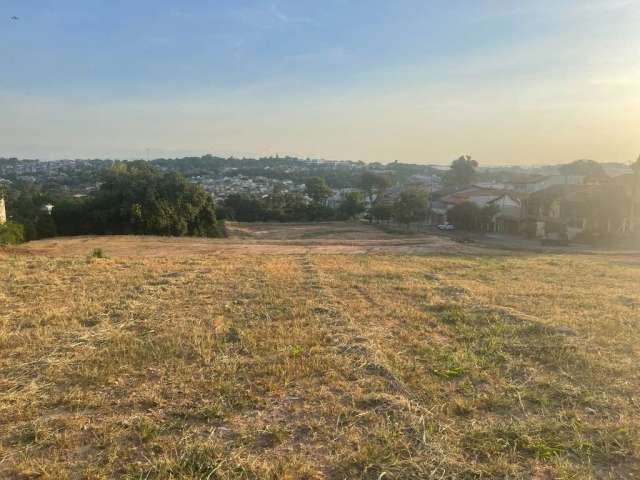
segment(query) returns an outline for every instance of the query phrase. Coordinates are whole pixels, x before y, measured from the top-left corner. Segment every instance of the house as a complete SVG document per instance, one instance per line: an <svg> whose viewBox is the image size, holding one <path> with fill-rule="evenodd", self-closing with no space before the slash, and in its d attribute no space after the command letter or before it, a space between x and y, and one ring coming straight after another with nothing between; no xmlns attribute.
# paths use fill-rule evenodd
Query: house
<svg viewBox="0 0 640 480"><path fill-rule="evenodd" d="M520 175L513 178L506 184L507 188L520 193L529 194L544 190L549 187L559 185L581 185L585 183L586 175L571 174L567 175L562 174L552 175L543 175L534 174L530 175Z"/></svg>
<svg viewBox="0 0 640 480"><path fill-rule="evenodd" d="M422 175L416 174L409 177L407 183L410 188L420 188L425 190L431 193L436 192L442 189L442 182L440 177L436 175Z"/></svg>
<svg viewBox="0 0 640 480"><path fill-rule="evenodd" d="M465 203L472 203L481 208L492 206L497 207L497 212L488 228L494 232L519 233L521 228L521 214L522 206L521 195L512 191L494 188L486 188L479 186L472 186L447 192L443 191L433 199L431 207L431 224L448 223L447 213L452 207Z"/></svg>
<svg viewBox="0 0 640 480"><path fill-rule="evenodd" d="M452 207L455 205L467 202L473 203L479 207L484 207L490 202L502 196L505 192L504 190L490 188L486 188L474 186L470 186L450 193L441 197L441 201L446 205Z"/></svg>
<svg viewBox="0 0 640 480"><path fill-rule="evenodd" d="M634 178L629 178L625 184L624 179L602 185L554 185L530 195L526 200L525 214L526 232L529 236L544 237L553 234L565 235L569 239L623 235L633 231L639 213L636 207L640 207L638 196L634 191Z"/></svg>
<svg viewBox="0 0 640 480"><path fill-rule="evenodd" d="M522 201L520 197L513 193L506 193L491 201L486 205L495 206L497 212L493 218L490 226L490 230L497 233L503 233L516 234L521 233L523 224L522 219Z"/></svg>
<svg viewBox="0 0 640 480"><path fill-rule="evenodd" d="M640 171L636 173L625 174L610 178L605 185L613 190L617 192L624 192L627 206L625 212L627 213L623 230L625 233L636 234L640 234Z"/></svg>
<svg viewBox="0 0 640 480"><path fill-rule="evenodd" d="M527 194L536 192L544 189L551 185L551 177L546 175L539 175L520 175L512 178L510 181L506 182L506 188L521 193L525 193Z"/></svg>

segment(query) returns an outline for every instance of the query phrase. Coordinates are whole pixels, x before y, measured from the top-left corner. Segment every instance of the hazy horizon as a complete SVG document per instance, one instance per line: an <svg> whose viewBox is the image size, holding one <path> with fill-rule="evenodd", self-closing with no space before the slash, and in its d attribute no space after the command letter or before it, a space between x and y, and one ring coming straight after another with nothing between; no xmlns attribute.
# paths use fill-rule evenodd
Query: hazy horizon
<svg viewBox="0 0 640 480"><path fill-rule="evenodd" d="M342 160L445 164L462 154L470 154L484 166L511 165L534 166L566 163L582 158L627 164L638 157L640 132L640 3L627 0L541 1L526 5L503 1L459 1L454 4L428 1L370 2L364 4L342 0L319 2L221 0L213 6L197 2L141 1L136 3L69 0L65 2L6 0L0 7L0 50L5 68L0 79L0 155L24 158L153 158L211 154L236 157L293 156Z"/></svg>

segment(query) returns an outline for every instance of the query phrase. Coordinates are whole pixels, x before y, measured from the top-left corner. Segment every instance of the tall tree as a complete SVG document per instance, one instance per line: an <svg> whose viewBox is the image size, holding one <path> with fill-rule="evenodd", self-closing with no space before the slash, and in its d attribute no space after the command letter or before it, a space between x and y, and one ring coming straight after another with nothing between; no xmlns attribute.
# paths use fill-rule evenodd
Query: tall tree
<svg viewBox="0 0 640 480"><path fill-rule="evenodd" d="M344 197L342 201L339 206L339 212L341 216L345 218L352 219L365 210L365 207L363 198L362 193L358 192L348 192Z"/></svg>
<svg viewBox="0 0 640 480"><path fill-rule="evenodd" d="M427 218L429 198L427 192L417 189L403 191L393 205L393 217L396 221L409 227L413 223L423 221Z"/></svg>
<svg viewBox="0 0 640 480"><path fill-rule="evenodd" d="M376 174L368 170L365 170L360 177L359 182L361 188L367 196L369 202L372 202L374 193L378 194L390 186L391 182L387 176Z"/></svg>
<svg viewBox="0 0 640 480"><path fill-rule="evenodd" d="M471 184L475 179L477 175L476 169L477 169L479 165L477 161L473 159L468 155L463 155L452 162L450 169L446 176L446 180L449 185L456 186L462 186Z"/></svg>
<svg viewBox="0 0 640 480"><path fill-rule="evenodd" d="M465 230L483 230L490 224L494 216L499 210L497 206L493 204L480 207L472 202L463 202L456 205L447 212L447 220L458 228Z"/></svg>
<svg viewBox="0 0 640 480"><path fill-rule="evenodd" d="M315 203L319 204L323 204L333 191L327 184L323 177L311 177L306 180L305 185L305 192Z"/></svg>
<svg viewBox="0 0 640 480"><path fill-rule="evenodd" d="M388 201L383 201L378 198L371 208L370 213L372 218L379 221L387 221L392 219L394 214L394 205Z"/></svg>

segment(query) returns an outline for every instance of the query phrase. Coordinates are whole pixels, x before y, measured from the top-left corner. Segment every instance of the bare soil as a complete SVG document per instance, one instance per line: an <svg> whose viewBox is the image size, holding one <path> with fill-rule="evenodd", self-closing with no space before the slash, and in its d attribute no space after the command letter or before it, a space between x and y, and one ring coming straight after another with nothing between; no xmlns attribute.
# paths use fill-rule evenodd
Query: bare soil
<svg viewBox="0 0 640 480"><path fill-rule="evenodd" d="M142 236L83 236L67 238L56 238L31 242L18 248L4 249L5 253L18 254L36 254L50 256L86 256L97 248L103 248L107 255L118 257L177 257L227 253L289 254L313 253L324 254L390 253L395 254L428 254L489 255L514 254L509 250L471 243L466 243L457 238L433 233L388 233L374 226L361 223L337 222L304 224L261 223L251 224L229 224L229 238L219 239Z"/></svg>

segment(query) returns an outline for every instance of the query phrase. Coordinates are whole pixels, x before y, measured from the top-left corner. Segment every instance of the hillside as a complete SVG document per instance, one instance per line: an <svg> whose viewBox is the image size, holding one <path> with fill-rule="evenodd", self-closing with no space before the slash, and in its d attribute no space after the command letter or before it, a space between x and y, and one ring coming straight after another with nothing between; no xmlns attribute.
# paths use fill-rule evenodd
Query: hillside
<svg viewBox="0 0 640 480"><path fill-rule="evenodd" d="M149 239L149 250L127 243L131 238L56 239L0 253L0 478L258 479L431 478L637 478L640 474L640 332L640 261L634 257L557 254L509 254L465 246L439 236L429 250L426 237L380 235L365 239L360 229L336 239L336 225L293 233L280 230L258 240L255 230L236 232L231 240ZM107 258L88 257L95 247L103 248ZM384 249L384 243L403 246L407 248ZM326 249L327 242L345 249Z"/></svg>

